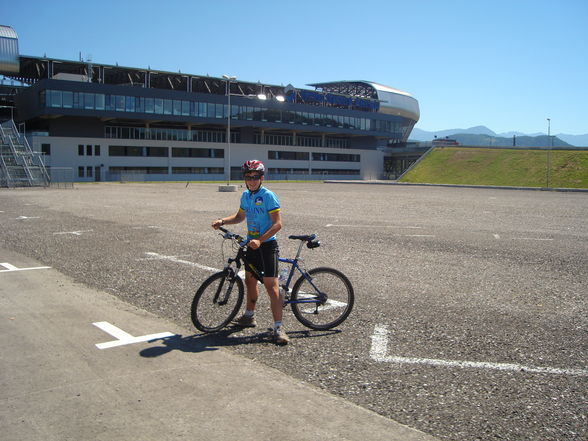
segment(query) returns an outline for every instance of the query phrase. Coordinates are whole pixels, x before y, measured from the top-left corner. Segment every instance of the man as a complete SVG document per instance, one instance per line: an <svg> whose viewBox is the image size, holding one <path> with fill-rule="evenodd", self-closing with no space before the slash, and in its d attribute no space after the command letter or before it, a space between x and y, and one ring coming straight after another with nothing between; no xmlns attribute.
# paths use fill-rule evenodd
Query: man
<svg viewBox="0 0 588 441"><path fill-rule="evenodd" d="M247 220L248 238L246 257L258 270L263 271L263 282L271 302L271 308L274 320L273 336L277 344L285 345L290 341L282 324L282 317L283 307L279 294L278 271L278 263L279 249L275 234L281 229L282 225L279 200L275 194L263 186L265 167L261 161L251 160L243 163L242 170L247 190L242 193L239 210L233 215L213 221L211 226L216 229L223 225L234 224ZM256 304L259 294L257 281L247 266L245 281L247 292L246 312L234 322L236 325L244 327L256 327L255 312Z"/></svg>

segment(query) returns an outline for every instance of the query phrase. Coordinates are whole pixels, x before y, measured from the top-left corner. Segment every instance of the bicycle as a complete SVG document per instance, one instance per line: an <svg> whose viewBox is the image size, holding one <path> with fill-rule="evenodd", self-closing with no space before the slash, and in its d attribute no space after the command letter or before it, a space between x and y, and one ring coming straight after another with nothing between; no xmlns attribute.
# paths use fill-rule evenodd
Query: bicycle
<svg viewBox="0 0 588 441"><path fill-rule="evenodd" d="M301 240L295 259L279 258L279 262L290 265L287 277L280 281L280 294L283 299L283 307L290 305L293 313L300 323L313 330L327 330L335 327L344 322L351 312L354 304L354 292L351 282L341 271L327 267L318 267L307 271L299 265L302 248L304 244L310 249L320 247L320 242L315 234L310 235L288 236L291 240ZM223 239L229 239L237 249L236 257L228 259L222 271L214 274L204 281L195 294L191 308L191 319L196 328L203 332L208 333L220 330L232 321L239 311L244 297L244 283L238 272L243 265L247 266L258 281L262 283L263 275L254 265L247 261L245 254L248 240L221 227ZM292 289L288 288L297 270L301 275L295 282Z"/></svg>

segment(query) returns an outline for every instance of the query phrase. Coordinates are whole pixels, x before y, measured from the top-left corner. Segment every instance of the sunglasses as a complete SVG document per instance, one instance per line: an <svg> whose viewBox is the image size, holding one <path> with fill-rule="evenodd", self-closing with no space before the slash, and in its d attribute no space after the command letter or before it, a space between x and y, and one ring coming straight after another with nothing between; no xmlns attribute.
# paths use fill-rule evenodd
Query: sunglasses
<svg viewBox="0 0 588 441"><path fill-rule="evenodd" d="M261 176L262 175L248 175L244 176L244 178L245 181L249 181L260 180Z"/></svg>

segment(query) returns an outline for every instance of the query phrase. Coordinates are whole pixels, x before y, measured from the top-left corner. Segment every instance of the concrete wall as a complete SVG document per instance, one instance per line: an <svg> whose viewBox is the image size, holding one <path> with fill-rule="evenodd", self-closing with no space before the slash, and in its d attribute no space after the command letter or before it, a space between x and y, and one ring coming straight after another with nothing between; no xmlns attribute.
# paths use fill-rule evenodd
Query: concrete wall
<svg viewBox="0 0 588 441"><path fill-rule="evenodd" d="M224 143L119 139L96 137L66 137L33 135L30 141L34 151L42 151L42 144L50 144L51 154L45 157L45 162L48 167L64 167L73 169L74 180L83 182L96 180L96 167L99 167L100 180L109 180L109 167L168 167L168 175L146 175L145 180L221 180L225 178L225 174L179 175L171 174L172 167L225 167L228 156L226 150L228 146ZM361 168L360 175L331 175L319 176L299 175L300 179L314 178L337 179L380 179L383 174L383 161L384 153L377 150L324 148L316 147L285 146L233 143L230 150L230 159L232 167L239 167L248 159L259 159L269 168L303 168L340 169L344 170ZM129 157L109 156L110 145L150 147L174 147L216 149L225 149L225 158L185 158L171 157L171 150L168 157ZM312 152L324 153L360 154L360 162L322 161L312 161ZM269 150L285 151L309 152L310 160L270 160L267 155ZM92 177L78 178L78 167L92 167ZM78 145L83 145L84 155L78 155ZM96 146L100 146L100 154L95 156ZM91 146L91 155L87 155L87 146Z"/></svg>

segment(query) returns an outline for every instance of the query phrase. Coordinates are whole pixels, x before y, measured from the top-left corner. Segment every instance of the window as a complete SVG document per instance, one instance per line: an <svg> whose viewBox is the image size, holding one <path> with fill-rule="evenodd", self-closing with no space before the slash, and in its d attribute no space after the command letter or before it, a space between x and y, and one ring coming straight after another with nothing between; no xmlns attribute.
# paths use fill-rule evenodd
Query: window
<svg viewBox="0 0 588 441"><path fill-rule="evenodd" d="M360 170L356 169L312 169L312 174L329 175L360 175Z"/></svg>
<svg viewBox="0 0 588 441"><path fill-rule="evenodd" d="M173 100L173 114L176 115L181 115L182 113L182 102L179 100Z"/></svg>
<svg viewBox="0 0 588 441"><path fill-rule="evenodd" d="M93 93L84 93L79 95L83 95L83 108L89 110L93 110L94 108L94 98L95 98Z"/></svg>
<svg viewBox="0 0 588 441"><path fill-rule="evenodd" d="M82 145L78 145L78 154L79 156L83 156L84 154L84 146Z"/></svg>
<svg viewBox="0 0 588 441"><path fill-rule="evenodd" d="M51 153L51 148L50 144L42 144L41 147L41 151L43 155L50 155Z"/></svg>
<svg viewBox="0 0 588 441"><path fill-rule="evenodd" d="M109 172L117 174L125 173L144 174L168 174L168 167L131 167L117 166L115 167L109 167Z"/></svg>
<svg viewBox="0 0 588 441"><path fill-rule="evenodd" d="M114 100L114 96L108 95L106 95L105 98L105 109L109 111L111 111L115 110Z"/></svg>
<svg viewBox="0 0 588 441"><path fill-rule="evenodd" d="M172 174L203 174L206 172L206 168L202 167L173 167L172 170Z"/></svg>
<svg viewBox="0 0 588 441"><path fill-rule="evenodd" d="M127 112L134 112L135 110L135 97L131 96L126 96L126 98L125 103L126 101L125 110Z"/></svg>
<svg viewBox="0 0 588 441"><path fill-rule="evenodd" d="M145 101L145 113L154 113L154 99L152 98L146 98Z"/></svg>
<svg viewBox="0 0 588 441"><path fill-rule="evenodd" d="M309 152L285 151L268 151L268 159L285 160L309 160Z"/></svg>
<svg viewBox="0 0 588 441"><path fill-rule="evenodd" d="M118 111L124 112L125 110L125 96L120 96L116 95L115 97L114 95L115 105L115 110Z"/></svg>
<svg viewBox="0 0 588 441"><path fill-rule="evenodd" d="M203 117L207 117L207 103L198 103L198 115L196 116Z"/></svg>
<svg viewBox="0 0 588 441"><path fill-rule="evenodd" d="M105 95L103 94L95 94L95 109L98 110L104 110L105 108Z"/></svg>
<svg viewBox="0 0 588 441"><path fill-rule="evenodd" d="M48 105L50 107L62 107L62 96L61 91L48 90L48 98L49 96Z"/></svg>
<svg viewBox="0 0 588 441"><path fill-rule="evenodd" d="M182 101L181 104L181 114L185 116L189 116L190 114L190 102L188 101Z"/></svg>
<svg viewBox="0 0 588 441"><path fill-rule="evenodd" d="M73 106L73 93L71 92L65 91L62 93L63 103L63 107L66 108L72 108Z"/></svg>
<svg viewBox="0 0 588 441"><path fill-rule="evenodd" d="M163 114L167 115L171 115L172 113L173 105L173 101L168 99L163 100L164 103Z"/></svg>
<svg viewBox="0 0 588 441"><path fill-rule="evenodd" d="M90 178L93 177L93 167L89 166L86 169L86 177Z"/></svg>
<svg viewBox="0 0 588 441"><path fill-rule="evenodd" d="M167 157L168 155L168 148L166 147L146 147L146 156L151 157Z"/></svg>
<svg viewBox="0 0 588 441"><path fill-rule="evenodd" d="M163 99L154 99L154 113L157 114L163 114Z"/></svg>
<svg viewBox="0 0 588 441"><path fill-rule="evenodd" d="M360 155L354 154L346 154L324 153L313 153L312 156L313 161L329 161L352 162L360 162Z"/></svg>
<svg viewBox="0 0 588 441"><path fill-rule="evenodd" d="M189 157L212 158L220 158L224 157L224 150L220 149L189 148L172 148L172 157Z"/></svg>
<svg viewBox="0 0 588 441"><path fill-rule="evenodd" d="M86 155L88 156L92 156L92 145L87 145L86 148Z"/></svg>
<svg viewBox="0 0 588 441"><path fill-rule="evenodd" d="M78 177L83 178L84 176L84 167L80 166L79 168L78 166Z"/></svg>
<svg viewBox="0 0 588 441"><path fill-rule="evenodd" d="M94 155L96 156L100 156L100 145L95 145L94 148Z"/></svg>
<svg viewBox="0 0 588 441"><path fill-rule="evenodd" d="M208 103L207 108L207 112L206 116L209 118L215 118L216 105L212 103Z"/></svg>
<svg viewBox="0 0 588 441"><path fill-rule="evenodd" d="M142 113L144 113L145 109L145 99L142 97L136 97L135 100L135 112Z"/></svg>

